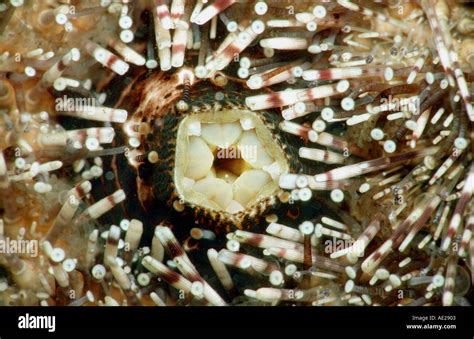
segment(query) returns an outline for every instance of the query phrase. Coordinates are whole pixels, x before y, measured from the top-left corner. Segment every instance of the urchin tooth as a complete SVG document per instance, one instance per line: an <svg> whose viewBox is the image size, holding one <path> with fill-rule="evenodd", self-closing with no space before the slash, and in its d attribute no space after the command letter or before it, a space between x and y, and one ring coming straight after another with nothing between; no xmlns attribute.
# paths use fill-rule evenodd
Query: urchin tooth
<svg viewBox="0 0 474 339"><path fill-rule="evenodd" d="M200 121L194 121L188 124L188 136L201 136L201 132L202 130Z"/></svg>
<svg viewBox="0 0 474 339"><path fill-rule="evenodd" d="M206 178L214 178L218 177L216 175L216 171L214 167L212 167L206 175Z"/></svg>
<svg viewBox="0 0 474 339"><path fill-rule="evenodd" d="M242 206L247 206L249 202L256 198L258 194L262 190L265 185L271 181L271 177L265 172L260 170L251 170L242 174L234 183L234 194L235 200L239 202Z"/></svg>
<svg viewBox="0 0 474 339"><path fill-rule="evenodd" d="M182 186L185 192L186 191L190 190L194 185L195 183L195 180L192 179L187 177L183 177L182 182Z"/></svg>
<svg viewBox="0 0 474 339"><path fill-rule="evenodd" d="M206 176L213 164L214 158L212 153L208 146L202 138L196 137L189 137L189 143L187 149L187 164L185 174L185 176L196 180L200 179Z"/></svg>
<svg viewBox="0 0 474 339"><path fill-rule="evenodd" d="M231 200L229 204L226 209L226 212L233 214L239 213L245 209L239 202L235 200Z"/></svg>
<svg viewBox="0 0 474 339"><path fill-rule="evenodd" d="M216 178L206 178L196 182L193 188L194 191L203 194L208 200L213 202L217 204L220 208L225 209L228 207L233 198L233 193L232 186L226 182L222 179Z"/></svg>
<svg viewBox="0 0 474 339"><path fill-rule="evenodd" d="M262 166L262 169L268 173L274 181L280 178L282 171L282 170L279 163L275 161L270 165L266 166Z"/></svg>
<svg viewBox="0 0 474 339"><path fill-rule="evenodd" d="M255 128L254 122L249 118L241 118L240 120L240 124L243 130L245 131L250 130Z"/></svg>
<svg viewBox="0 0 474 339"><path fill-rule="evenodd" d="M201 124L201 136L208 144L222 148L227 148L235 143L239 138L242 132L241 127L239 123L235 122L236 123L214 124Z"/></svg>
<svg viewBox="0 0 474 339"><path fill-rule="evenodd" d="M242 136L238 144L238 148L241 154L242 158L250 164L254 168L260 169L264 166L267 166L273 163L273 159L267 152L265 148L257 136L254 131L246 131L242 133Z"/></svg>

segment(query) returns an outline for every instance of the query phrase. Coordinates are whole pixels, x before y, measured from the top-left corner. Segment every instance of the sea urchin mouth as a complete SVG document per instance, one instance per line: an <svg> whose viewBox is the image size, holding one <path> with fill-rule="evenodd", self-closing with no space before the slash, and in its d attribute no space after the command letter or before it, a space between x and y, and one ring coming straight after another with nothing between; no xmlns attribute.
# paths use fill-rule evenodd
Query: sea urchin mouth
<svg viewBox="0 0 474 339"><path fill-rule="evenodd" d="M256 204L274 195L279 190L278 179L281 174L288 171L288 163L283 151L275 141L271 133L260 118L254 112L238 109L228 109L216 112L212 111L189 115L181 121L178 129L174 173L174 184L181 201L194 205L220 212L235 214L249 210Z"/></svg>
<svg viewBox="0 0 474 339"><path fill-rule="evenodd" d="M158 205L168 204L175 211L192 217L206 227L222 226L231 229L254 225L272 208L276 207L283 192L279 185L280 176L296 170L298 165L288 151L285 137L279 132L278 125L281 119L275 112L268 111L252 112L245 105L245 95L237 83L229 83L221 87L209 81L199 81L199 86L194 84L185 89L180 74L167 77L157 74L143 77L138 81L137 92L133 97L132 107L136 107L135 112L124 130L130 141L137 139L139 146L128 158L129 164L137 169L137 193L141 205L145 211L150 211ZM147 126L144 133L137 132L135 126ZM185 100L187 105L181 105Z"/></svg>

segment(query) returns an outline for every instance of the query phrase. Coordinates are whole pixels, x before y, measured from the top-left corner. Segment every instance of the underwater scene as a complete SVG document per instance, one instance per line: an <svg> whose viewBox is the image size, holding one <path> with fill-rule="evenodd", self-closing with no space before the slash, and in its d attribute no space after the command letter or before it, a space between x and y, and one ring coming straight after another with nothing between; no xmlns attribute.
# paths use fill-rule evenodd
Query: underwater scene
<svg viewBox="0 0 474 339"><path fill-rule="evenodd" d="M2 0L0 4L0 306L469 306L473 303L474 227L474 2L450 0L301 0Z"/></svg>

